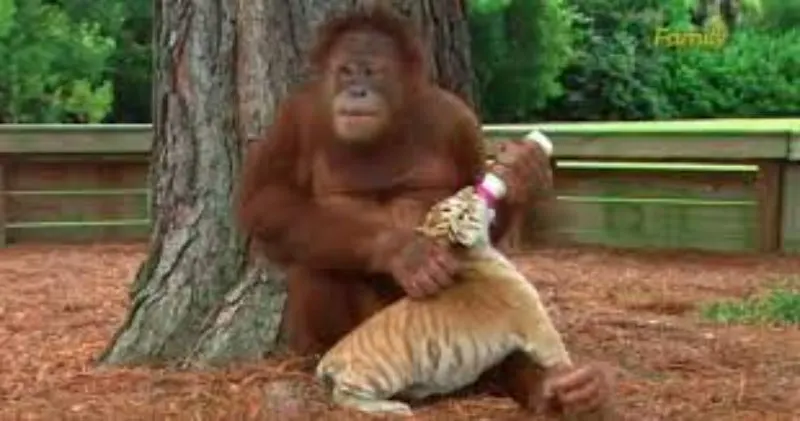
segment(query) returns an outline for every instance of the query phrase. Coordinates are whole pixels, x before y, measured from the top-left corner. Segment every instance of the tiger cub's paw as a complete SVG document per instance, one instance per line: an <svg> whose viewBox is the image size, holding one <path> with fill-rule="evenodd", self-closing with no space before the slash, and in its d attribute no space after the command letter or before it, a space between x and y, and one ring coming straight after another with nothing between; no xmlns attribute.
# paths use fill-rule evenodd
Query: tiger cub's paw
<svg viewBox="0 0 800 421"><path fill-rule="evenodd" d="M363 412L374 414L380 414L404 416L413 416L413 412L410 406L400 401L384 400L374 400L361 398L350 397L337 401L336 403L342 406L351 408Z"/></svg>
<svg viewBox="0 0 800 421"><path fill-rule="evenodd" d="M369 390L359 388L355 388L350 385L338 384L333 389L331 395L332 401L337 405L353 409L367 413L406 416L412 416L413 412L410 406L403 402L399 401L385 399L381 396Z"/></svg>
<svg viewBox="0 0 800 421"><path fill-rule="evenodd" d="M363 402L361 410L366 412L388 414L409 417L414 415L411 407L403 402L386 400L380 401Z"/></svg>

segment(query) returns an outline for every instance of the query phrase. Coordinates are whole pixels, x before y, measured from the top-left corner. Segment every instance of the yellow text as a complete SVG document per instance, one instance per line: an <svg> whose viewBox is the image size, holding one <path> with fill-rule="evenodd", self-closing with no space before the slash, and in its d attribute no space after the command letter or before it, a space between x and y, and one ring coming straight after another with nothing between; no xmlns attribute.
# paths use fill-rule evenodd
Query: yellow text
<svg viewBox="0 0 800 421"><path fill-rule="evenodd" d="M666 28L658 28L655 33L653 41L655 45L659 46L676 47L710 47L717 48L722 46L727 40L728 34L725 29L714 26L709 30L704 32L696 31L671 31Z"/></svg>

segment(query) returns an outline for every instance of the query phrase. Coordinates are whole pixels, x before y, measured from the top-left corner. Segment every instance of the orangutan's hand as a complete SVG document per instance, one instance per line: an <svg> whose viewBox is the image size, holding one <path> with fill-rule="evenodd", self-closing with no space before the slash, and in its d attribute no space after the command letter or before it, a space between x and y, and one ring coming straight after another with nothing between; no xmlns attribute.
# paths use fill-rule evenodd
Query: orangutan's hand
<svg viewBox="0 0 800 421"><path fill-rule="evenodd" d="M550 408L557 408L566 413L590 413L598 410L605 406L611 397L613 380L609 368L597 364L588 364L572 368L552 371L545 381L544 391L545 397L550 403Z"/></svg>
<svg viewBox="0 0 800 421"><path fill-rule="evenodd" d="M382 254L386 255L384 267L384 271L392 275L397 283L406 293L410 298L421 298L438 293L439 291L453 283L453 278L458 266L457 260L450 248L445 244L440 244L418 232L394 232L387 244L390 244L390 249Z"/></svg>

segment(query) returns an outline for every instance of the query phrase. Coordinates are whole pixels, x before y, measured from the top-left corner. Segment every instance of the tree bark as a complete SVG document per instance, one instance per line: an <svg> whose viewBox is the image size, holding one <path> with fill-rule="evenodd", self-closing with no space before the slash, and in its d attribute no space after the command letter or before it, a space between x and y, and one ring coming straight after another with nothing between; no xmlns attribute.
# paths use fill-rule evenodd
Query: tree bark
<svg viewBox="0 0 800 421"><path fill-rule="evenodd" d="M153 194L153 220L149 251L130 290L131 306L126 319L98 361L110 364L216 365L235 360L258 359L279 349L278 332L286 294L282 271L248 252L247 239L241 236L234 221L231 197L249 139L257 139L272 120L277 103L299 82L309 76L305 56L313 40L313 29L327 16L355 6L355 0L154 0L154 133L149 184ZM396 4L419 24L436 53L434 74L445 86L471 99L471 73L465 16L459 2L397 0Z"/></svg>
<svg viewBox="0 0 800 421"><path fill-rule="evenodd" d="M455 93L475 108L478 102L474 100L473 72L471 60L469 35L464 2L455 0L442 1L438 0L395 0L391 2L396 9L413 20L428 49L431 77L442 87Z"/></svg>

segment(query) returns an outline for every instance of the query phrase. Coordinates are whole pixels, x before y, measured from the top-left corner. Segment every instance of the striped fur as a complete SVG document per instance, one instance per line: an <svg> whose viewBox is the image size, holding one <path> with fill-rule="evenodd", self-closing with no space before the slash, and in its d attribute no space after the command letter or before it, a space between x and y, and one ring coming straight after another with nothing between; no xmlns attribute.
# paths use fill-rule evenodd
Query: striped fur
<svg viewBox="0 0 800 421"><path fill-rule="evenodd" d="M419 230L427 236L459 245L459 255L462 265L454 285L433 297L421 300L402 299L375 314L342 339L324 355L317 367L317 377L331 388L332 399L335 403L366 412L412 415L411 408L404 402L393 398L408 400L449 393L472 383L486 370L498 363L514 351L523 351L542 367L568 366L572 364L559 333L555 329L535 288L489 241L489 208L476 196L473 187L468 187L433 206Z"/></svg>

